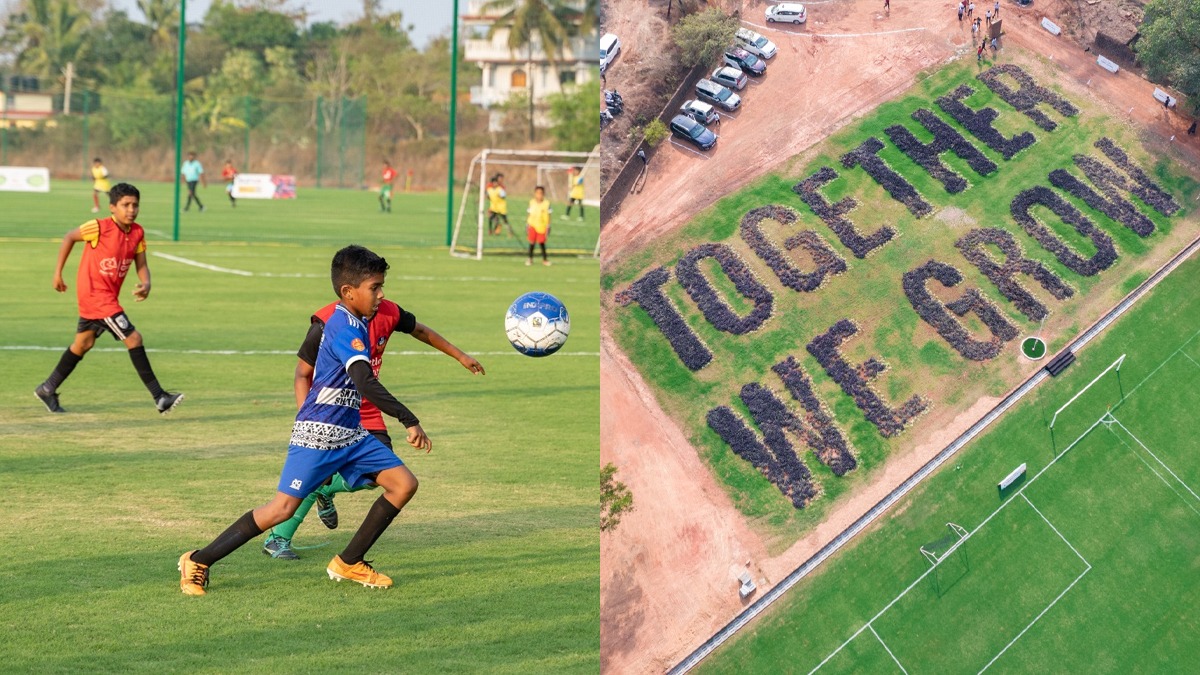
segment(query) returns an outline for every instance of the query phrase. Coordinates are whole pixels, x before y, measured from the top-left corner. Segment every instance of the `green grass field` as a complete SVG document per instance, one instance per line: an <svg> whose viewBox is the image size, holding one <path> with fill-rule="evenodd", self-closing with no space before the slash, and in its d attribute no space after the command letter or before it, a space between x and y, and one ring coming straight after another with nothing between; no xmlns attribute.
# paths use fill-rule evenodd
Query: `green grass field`
<svg viewBox="0 0 1200 675"><path fill-rule="evenodd" d="M160 382L188 397L169 417L159 416L121 346L105 335L59 391L68 415L50 416L32 394L72 338L77 314L73 289L79 249L68 264L68 294L56 294L50 284L61 233L91 217L87 185L57 181L52 195L0 193L0 255L5 323L0 339L6 382L0 389L0 466L10 484L0 537L6 544L0 568L4 672L324 672L348 667L369 672L595 672L599 666L597 482L598 436L598 274L595 260L561 256L551 268L525 267L518 257L454 260L444 249L444 195L398 195L392 215L381 215L372 193L307 190L294 202L241 202L235 210L210 186L206 213L184 213L181 243L168 242L170 191L166 185L144 184L141 222L147 229L154 291L145 303L133 303L131 280L122 293L125 309L142 334ZM385 592L328 580L323 567L346 544L377 492L338 495L342 528L330 532L314 516L297 533L300 561L276 561L261 554L261 537L214 566L207 598L181 595L175 561L182 552L203 545L245 511L267 501L274 492L295 411L292 383L295 355L312 311L333 300L327 269L334 250L352 242L372 247L392 264L385 294L483 362L488 375L474 378L453 361L402 334L391 341L380 380L419 415L435 446L431 455L407 453L400 434L396 449L421 480L420 492L367 556L397 584ZM554 292L572 312L573 334L562 352L545 360L522 357L506 343L502 315L515 296L530 289Z"/></svg>
<svg viewBox="0 0 1200 675"><path fill-rule="evenodd" d="M1002 396L1038 366L1021 356L1020 339L1008 341L1000 355L988 361L967 361L916 314L902 288L903 274L932 259L952 264L965 279L952 290L930 281L929 290L945 303L977 287L1023 336L1039 333L1053 354L1196 235L1198 222L1194 199L1197 183L1185 168L1079 93L1063 94L1081 110L1074 118L1049 112L1059 128L1046 133L974 77L978 69L973 62L957 62L931 73L903 95L844 128L811 150L697 214L685 227L604 270L605 321L611 316L614 336L655 391L664 410L679 422L738 507L768 540L772 553L781 551L826 517L838 501L876 478L889 458L916 448L936 429L958 423L954 419L982 397ZM1023 190L1048 183L1047 174L1060 167L1082 176L1070 159L1075 154L1101 156L1092 143L1107 135L1183 207L1168 219L1134 198L1133 203L1155 223L1156 231L1144 239L1071 195L1059 191L1112 239L1119 256L1113 267L1086 278L1067 268L1015 223L1008 205ZM790 355L797 359L851 447L859 467L839 479L799 442L792 442L822 492L800 511L752 464L734 453L705 420L709 409L727 405L747 421L751 416L737 394L742 385L755 382L779 392L784 405L797 406L770 368ZM775 298L771 317L750 334L734 335L715 329L675 277L661 289L713 356L712 363L695 373L687 369L648 314L636 304L619 307L612 297L657 266L674 266L692 247L709 241L728 245ZM977 227L996 227L1011 233L1028 258L1039 261L1074 288L1074 297L1057 301L1027 275L1019 279L1051 313L1042 325L1025 317L955 248L955 240ZM860 330L840 348L849 363L857 365L874 356L889 366L872 385L887 406L898 407L916 393L931 403L901 434L886 439L804 346L843 317L855 320ZM749 210L770 205L786 205L799 213L794 226L765 220L761 228L797 269L810 273L815 265L808 253L786 251L780 244L800 229L816 232L850 267L808 294L787 289L738 233L739 223ZM953 195L892 143L883 129L900 123L926 143L933 135L909 116L917 108L930 109L997 164L999 170L981 177L950 151L940 158L971 183L965 191ZM859 260L793 191L792 187L824 165L841 175L821 191L830 204L851 195L860 205L847 215L865 236L886 225L898 232L892 241ZM999 113L994 125L1007 137L1030 130L1037 142L1008 161L981 143L935 104L935 99L965 82L976 91L964 101L973 109L989 106ZM861 169L845 169L838 158L872 136L885 142L879 156L915 186L934 211L917 219ZM744 318L752 308L710 259L700 269L735 312ZM1085 256L1093 254L1095 245L1040 207L1038 217ZM1019 63L1043 86L1059 91L1054 68L1025 57ZM975 339L986 341L992 334L970 314L961 321Z"/></svg>
<svg viewBox="0 0 1200 675"><path fill-rule="evenodd" d="M1200 258L1185 263L1080 355L1080 360L1060 377L1043 383L998 423L897 504L867 532L797 586L762 617L701 664L700 673L848 672L921 672L1000 672L1195 673L1195 654L1200 652L1200 587L1194 581L1200 553L1200 423L1193 414L1200 400L1200 298L1194 290L1200 281ZM933 570L918 549L947 533L946 522L958 523L973 534ZM1111 370L1062 413L1051 437L1047 420L1123 353L1127 355L1118 374ZM998 495L997 482L1024 461L1029 475L1023 484Z"/></svg>

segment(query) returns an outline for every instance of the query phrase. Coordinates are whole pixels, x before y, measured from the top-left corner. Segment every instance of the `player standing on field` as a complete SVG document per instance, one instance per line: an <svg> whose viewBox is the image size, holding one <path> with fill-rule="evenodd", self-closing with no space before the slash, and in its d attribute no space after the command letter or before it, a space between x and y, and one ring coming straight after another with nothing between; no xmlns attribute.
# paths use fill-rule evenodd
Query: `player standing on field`
<svg viewBox="0 0 1200 675"><path fill-rule="evenodd" d="M393 301L383 300L374 314L367 321L372 374L378 379L387 342L395 332L405 333L435 348L456 360L472 373L485 374L482 365L430 328L416 321L414 315L405 311ZM271 529L263 547L263 553L279 559L294 559L298 557L291 547L292 538L315 502L320 520L327 528L334 529L338 526L337 511L332 499L334 494L377 487L371 483L355 488L348 486L341 474L335 474L303 500L290 519ZM325 324L337 309L338 303L331 303L311 316L310 328L297 355L299 359L295 371L294 388L298 407L302 407L311 389L313 377ZM362 402L360 413L362 427L391 450L393 445L380 410L368 400Z"/></svg>
<svg viewBox="0 0 1200 675"><path fill-rule="evenodd" d="M103 164L101 158L97 157L93 161L91 172L94 181L93 186L93 206L92 213L98 213L100 204L99 198L102 193L107 201L108 197L108 193L110 189L110 183L108 179L109 174L107 169Z"/></svg>
<svg viewBox="0 0 1200 675"><path fill-rule="evenodd" d="M391 212L392 196L394 185L394 181L397 175L389 160L383 160L382 181L379 199L381 212Z"/></svg>
<svg viewBox="0 0 1200 675"><path fill-rule="evenodd" d="M142 337L129 320L119 302L119 292L132 262L139 280L134 292L135 300L140 302L148 297L151 289L151 280L146 257L143 227L135 222L139 212L140 193L133 185L118 182L109 192L111 217L89 221L65 234L59 253L52 286L60 293L68 290L61 274L75 243L85 242L76 283L79 317L74 342L63 354L49 377L35 389L35 394L52 413L66 412L60 407L57 389L94 345L96 338L109 331L127 347L135 369L152 396L160 413L167 413L183 399L183 393L172 394L163 390L153 372L144 348Z"/></svg>
<svg viewBox="0 0 1200 675"><path fill-rule="evenodd" d="M391 449L362 427L359 407L364 396L383 412L400 420L407 430L407 441L413 448L431 450L432 445L415 415L381 385L372 372L366 318L374 315L383 299L383 288L388 265L383 258L360 246L347 246L334 255L330 276L339 301L325 325L315 364L312 385L296 417L277 492L270 502L244 514L204 548L183 554L179 560L181 592L190 595L205 595L210 566L266 530L290 518L306 496L337 472L352 489L374 482L384 490L345 549L326 568L330 579L354 581L371 588L390 588L393 580L375 570L363 557L417 491L418 480Z"/></svg>
<svg viewBox="0 0 1200 675"><path fill-rule="evenodd" d="M197 156L195 152L188 152L188 159L181 167L180 172L187 185L188 191L188 196L184 211L189 210L193 199L198 206L201 212L206 211L196 192L196 187L198 182L203 181L203 186L207 189L207 180L202 165L196 158Z"/></svg>
<svg viewBox="0 0 1200 675"><path fill-rule="evenodd" d="M235 182L238 172L233 165L232 160L227 159L222 170L222 178L226 183L225 189L229 197L232 206L236 208L236 199L234 193Z"/></svg>
<svg viewBox="0 0 1200 675"><path fill-rule="evenodd" d="M545 190L543 186L536 186L534 194L534 199L530 201L527 210L527 235L529 243L529 250L526 266L532 265L535 244L540 244L543 261L543 265L548 266L552 264L547 260L546 247L546 242L549 230L552 210L549 203L545 198Z"/></svg>
<svg viewBox="0 0 1200 675"><path fill-rule="evenodd" d="M572 206L578 203L579 209L578 221L584 221L584 207L583 203L584 193L584 180L582 170L578 167L573 167L568 170L569 182L569 197L566 212L563 216L564 221L569 219Z"/></svg>
<svg viewBox="0 0 1200 675"><path fill-rule="evenodd" d="M507 215L507 193L503 183L503 174L497 173L485 190L489 201L488 215L489 229L490 234L495 235L501 234L501 221L504 225L509 226Z"/></svg>

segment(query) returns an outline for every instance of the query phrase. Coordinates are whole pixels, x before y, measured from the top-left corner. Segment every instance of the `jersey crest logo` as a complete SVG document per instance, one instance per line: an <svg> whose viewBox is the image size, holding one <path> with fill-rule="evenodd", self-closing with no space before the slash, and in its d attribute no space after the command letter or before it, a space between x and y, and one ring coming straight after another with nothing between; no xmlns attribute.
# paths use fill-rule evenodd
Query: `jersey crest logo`
<svg viewBox="0 0 1200 675"><path fill-rule="evenodd" d="M129 326L128 320L124 314L117 314L116 321L119 327L126 330Z"/></svg>
<svg viewBox="0 0 1200 675"><path fill-rule="evenodd" d="M365 345L362 340L358 338L354 338L351 342L352 348L358 351L365 351Z"/></svg>
<svg viewBox="0 0 1200 675"><path fill-rule="evenodd" d="M386 344L387 340L387 338L382 336L378 338L377 345L378 347L382 347Z"/></svg>

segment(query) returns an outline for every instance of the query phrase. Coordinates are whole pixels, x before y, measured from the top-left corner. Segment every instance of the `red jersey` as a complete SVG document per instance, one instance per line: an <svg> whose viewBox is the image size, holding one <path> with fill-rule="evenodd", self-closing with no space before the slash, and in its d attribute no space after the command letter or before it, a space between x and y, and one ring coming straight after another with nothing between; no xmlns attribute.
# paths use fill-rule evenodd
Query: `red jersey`
<svg viewBox="0 0 1200 675"><path fill-rule="evenodd" d="M111 217L89 221L80 226L84 247L77 278L76 285L80 317L86 319L103 319L124 311L119 302L119 293L124 280L137 255L146 251L143 228L136 223L132 223L128 232L123 231Z"/></svg>
<svg viewBox="0 0 1200 675"><path fill-rule="evenodd" d="M224 167L222 170L222 178L227 181L231 181L237 176L237 172L235 168L231 167Z"/></svg>
<svg viewBox="0 0 1200 675"><path fill-rule="evenodd" d="M378 379L384 351L388 340L394 332L412 333L416 324L415 316L405 311L395 303L386 299L381 301L377 311L368 323L368 331L370 342L370 365L373 375ZM361 404L360 412L364 429L386 431L386 426L381 411L364 397ZM313 313L312 321L324 324L332 315L338 303L334 302Z"/></svg>
<svg viewBox="0 0 1200 675"><path fill-rule="evenodd" d="M391 167L385 167L382 173L382 179L385 184L392 184L398 173Z"/></svg>

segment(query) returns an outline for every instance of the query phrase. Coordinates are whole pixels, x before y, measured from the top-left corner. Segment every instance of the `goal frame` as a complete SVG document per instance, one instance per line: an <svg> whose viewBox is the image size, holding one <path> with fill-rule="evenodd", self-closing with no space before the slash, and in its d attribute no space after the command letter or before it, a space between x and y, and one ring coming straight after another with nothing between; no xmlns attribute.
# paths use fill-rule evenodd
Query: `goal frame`
<svg viewBox="0 0 1200 675"><path fill-rule="evenodd" d="M459 258L481 260L483 256L486 206L487 201L486 190L490 163L493 168L500 166L525 166L534 167L538 175L543 168L560 169L582 166L584 175L589 171L599 172L600 153L598 147L589 152L579 152L548 150L524 150L487 148L477 153L470 163L450 243L450 255ZM464 216L467 212L468 198L477 191L475 215L474 253L460 252L459 248L469 245L469 224L467 233L463 231ZM599 200L592 199L583 201L588 205L599 207ZM599 248L597 236L597 244L591 256L598 257ZM479 176L476 181L475 174L476 170Z"/></svg>

